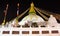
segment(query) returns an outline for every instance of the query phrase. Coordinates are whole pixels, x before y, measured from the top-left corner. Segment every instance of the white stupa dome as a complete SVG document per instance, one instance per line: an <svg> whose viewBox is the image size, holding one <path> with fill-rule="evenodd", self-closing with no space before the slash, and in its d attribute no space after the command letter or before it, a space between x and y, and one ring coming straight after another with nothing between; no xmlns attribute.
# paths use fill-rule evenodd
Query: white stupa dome
<svg viewBox="0 0 60 36"><path fill-rule="evenodd" d="M23 20L19 22L19 25L26 25L24 24L29 22L27 21L38 22L44 22L44 20L39 16L35 14L34 15L32 14L30 15L29 15L22 19Z"/></svg>

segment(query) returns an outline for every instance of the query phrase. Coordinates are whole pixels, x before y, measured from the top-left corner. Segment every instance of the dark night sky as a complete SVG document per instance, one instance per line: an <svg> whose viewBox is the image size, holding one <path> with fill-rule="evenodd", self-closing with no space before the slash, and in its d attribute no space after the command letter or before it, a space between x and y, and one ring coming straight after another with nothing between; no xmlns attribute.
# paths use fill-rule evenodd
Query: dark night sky
<svg viewBox="0 0 60 36"><path fill-rule="evenodd" d="M1 23L4 17L4 12L3 11L5 10L7 2L9 5L9 7L7 15L6 21L8 21L16 17L17 5L17 3L20 3L20 9L18 10L20 10L19 14L23 13L23 11L24 11L28 8L29 8L31 2L34 2L35 6L44 10L47 10L54 13L60 14L60 2L58 0L54 1L56 0L51 1L53 0L0 0L0 23Z"/></svg>

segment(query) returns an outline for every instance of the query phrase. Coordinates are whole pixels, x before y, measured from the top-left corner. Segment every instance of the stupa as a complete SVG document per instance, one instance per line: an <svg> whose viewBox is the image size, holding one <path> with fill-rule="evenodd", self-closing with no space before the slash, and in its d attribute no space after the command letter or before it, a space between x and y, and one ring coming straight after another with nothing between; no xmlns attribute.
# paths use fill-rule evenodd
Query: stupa
<svg viewBox="0 0 60 36"><path fill-rule="evenodd" d="M36 11L34 9L34 4L32 2L28 13L30 15L28 15L22 19L23 20L19 22L19 25L26 25L24 24L29 22L29 21L33 22L37 22L35 23L40 22L44 22L44 21L40 16L36 15Z"/></svg>
<svg viewBox="0 0 60 36"><path fill-rule="evenodd" d="M57 20L56 19L53 15L50 15L50 17L48 21L49 26L57 26L58 24Z"/></svg>
<svg viewBox="0 0 60 36"><path fill-rule="evenodd" d="M33 3L31 3L31 6L30 9L27 10L27 11L25 11L21 15L18 15L18 12L19 12L19 4L18 4L18 8L17 8L18 10L17 10L17 17L15 18L14 19L8 22L5 21L6 20L6 11L7 11L7 9L4 11L5 12L5 16L3 22L2 22L2 25L0 25L0 35L2 35L2 36L8 36L9 34L10 36L60 36L60 23L57 22L56 18L53 15L50 14L49 16L50 16L49 19L47 21L44 21L43 18L46 19L48 18L42 14L42 11L39 11L38 8L34 7L34 4ZM28 15L22 19L20 22L18 21L20 17L21 18L21 16L23 16L26 12L28 12L29 15ZM42 17L39 16L36 13L36 11L41 15ZM30 24L32 24L31 26L29 26ZM46 15L46 12L44 13ZM26 25L28 23L28 25ZM38 24L36 25L36 23ZM44 17L42 18L42 17ZM7 8L8 8L8 7ZM28 11L29 11L29 12ZM39 13L40 12L40 13ZM48 13L48 12L47 12ZM38 22L39 22L39 23ZM38 25L39 24L39 25Z"/></svg>

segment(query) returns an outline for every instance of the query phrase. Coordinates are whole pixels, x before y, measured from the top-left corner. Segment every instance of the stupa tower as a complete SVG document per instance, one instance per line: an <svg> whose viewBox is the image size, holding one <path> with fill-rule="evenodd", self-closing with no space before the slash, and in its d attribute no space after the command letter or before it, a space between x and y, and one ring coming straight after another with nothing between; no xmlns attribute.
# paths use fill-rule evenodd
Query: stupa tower
<svg viewBox="0 0 60 36"><path fill-rule="evenodd" d="M30 6L29 14L36 14L35 10L34 9L34 3L32 2Z"/></svg>
<svg viewBox="0 0 60 36"><path fill-rule="evenodd" d="M30 8L28 12L28 15L23 18L22 21L19 22L20 25L26 25L24 24L30 22L30 21L34 23L34 22L38 23L39 22L44 22L43 18L39 17L41 16L36 15L36 12L34 7L34 3L32 2L30 6Z"/></svg>

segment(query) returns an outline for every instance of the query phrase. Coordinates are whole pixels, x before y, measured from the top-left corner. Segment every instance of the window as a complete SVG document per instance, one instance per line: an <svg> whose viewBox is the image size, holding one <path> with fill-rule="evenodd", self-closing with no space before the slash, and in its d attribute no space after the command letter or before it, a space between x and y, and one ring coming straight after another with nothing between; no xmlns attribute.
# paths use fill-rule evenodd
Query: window
<svg viewBox="0 0 60 36"><path fill-rule="evenodd" d="M19 31L12 31L12 34L19 34Z"/></svg>
<svg viewBox="0 0 60 36"><path fill-rule="evenodd" d="M59 30L54 30L50 32L54 34L59 32L57 31Z"/></svg>
<svg viewBox="0 0 60 36"><path fill-rule="evenodd" d="M42 31L42 34L49 34L49 31Z"/></svg>
<svg viewBox="0 0 60 36"><path fill-rule="evenodd" d="M3 31L3 34L9 34L11 32L9 31Z"/></svg>
<svg viewBox="0 0 60 36"><path fill-rule="evenodd" d="M29 34L29 31L22 31L22 34Z"/></svg>
<svg viewBox="0 0 60 36"><path fill-rule="evenodd" d="M32 31L32 34L39 34L39 31Z"/></svg>

